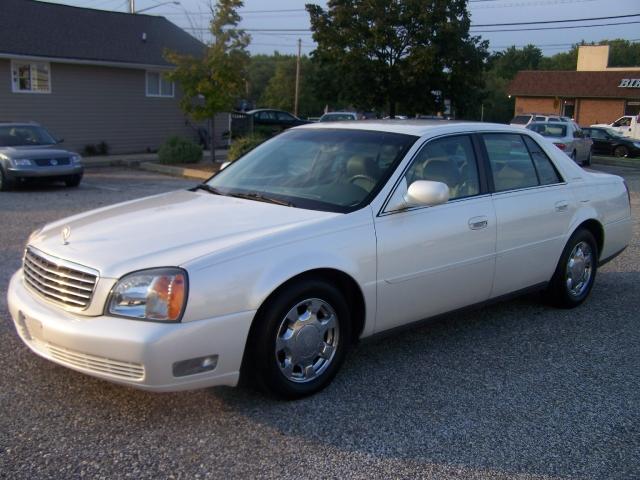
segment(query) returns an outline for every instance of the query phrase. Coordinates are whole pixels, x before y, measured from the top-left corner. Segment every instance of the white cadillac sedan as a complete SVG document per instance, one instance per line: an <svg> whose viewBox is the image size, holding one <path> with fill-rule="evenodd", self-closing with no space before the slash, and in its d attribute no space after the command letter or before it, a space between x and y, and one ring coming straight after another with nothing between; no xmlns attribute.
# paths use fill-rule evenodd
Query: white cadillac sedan
<svg viewBox="0 0 640 480"><path fill-rule="evenodd" d="M445 313L539 288L560 308L578 307L591 292L598 267L621 252L631 239L630 195L621 177L585 171L537 133L515 127L489 124L411 121L314 123L293 129L272 138L193 190L173 192L95 210L49 224L29 236L22 267L12 278L8 292L9 309L19 335L32 351L54 362L97 377L148 390L167 391L237 384L241 374L279 397L294 398L314 393L327 385L337 373L350 346L359 339Z"/></svg>

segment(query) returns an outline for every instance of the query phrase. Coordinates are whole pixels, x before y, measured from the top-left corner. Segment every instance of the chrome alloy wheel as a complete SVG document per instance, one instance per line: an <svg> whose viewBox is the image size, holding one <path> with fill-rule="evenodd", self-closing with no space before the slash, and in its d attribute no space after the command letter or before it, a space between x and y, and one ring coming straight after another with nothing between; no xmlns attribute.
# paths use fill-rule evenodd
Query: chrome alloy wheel
<svg viewBox="0 0 640 480"><path fill-rule="evenodd" d="M570 254L567 262L565 279L567 288L570 295L577 297L583 294L588 287L592 276L593 268L593 254L591 246L586 241L582 241L575 245Z"/></svg>
<svg viewBox="0 0 640 480"><path fill-rule="evenodd" d="M300 302L290 309L280 324L276 339L275 354L277 363L282 374L290 381L298 383L305 383L313 380L327 369L333 360L338 346L339 338L339 327L337 315L331 305L323 300L315 298L310 298Z"/></svg>

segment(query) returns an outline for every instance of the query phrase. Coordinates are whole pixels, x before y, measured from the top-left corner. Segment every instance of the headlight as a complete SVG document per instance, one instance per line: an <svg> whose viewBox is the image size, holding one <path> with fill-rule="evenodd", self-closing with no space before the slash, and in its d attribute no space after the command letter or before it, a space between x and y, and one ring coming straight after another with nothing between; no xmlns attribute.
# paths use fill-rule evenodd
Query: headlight
<svg viewBox="0 0 640 480"><path fill-rule="evenodd" d="M13 162L14 166L31 166L32 164L31 160L27 159L12 159L12 164Z"/></svg>
<svg viewBox="0 0 640 480"><path fill-rule="evenodd" d="M178 268L160 268L135 272L127 275L120 279L112 290L108 303L108 314L146 320L175 322L181 319L187 299L188 280L186 271Z"/></svg>
<svg viewBox="0 0 640 480"><path fill-rule="evenodd" d="M7 155L0 153L0 160L9 160L9 157Z"/></svg>
<svg viewBox="0 0 640 480"><path fill-rule="evenodd" d="M81 156L77 154L74 154L70 156L72 164L73 163L80 163L82 159L82 157Z"/></svg>

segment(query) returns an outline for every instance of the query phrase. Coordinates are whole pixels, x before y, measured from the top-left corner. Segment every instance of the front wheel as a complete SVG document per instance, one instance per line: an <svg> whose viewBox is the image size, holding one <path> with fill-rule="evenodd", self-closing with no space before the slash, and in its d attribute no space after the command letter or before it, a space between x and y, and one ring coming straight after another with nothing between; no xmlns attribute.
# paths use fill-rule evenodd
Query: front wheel
<svg viewBox="0 0 640 480"><path fill-rule="evenodd" d="M614 150L614 156L617 157L622 158L620 157L625 157L629 154L627 147L623 146L624 145L618 145Z"/></svg>
<svg viewBox="0 0 640 480"><path fill-rule="evenodd" d="M255 320L247 346L248 352L247 373L263 389L282 398L293 399L310 395L326 387L337 373L343 361L350 342L350 315L348 306L341 292L330 284L320 280L308 279L288 285L266 304Z"/></svg>
<svg viewBox="0 0 640 480"><path fill-rule="evenodd" d="M78 175L73 175L69 176L64 179L65 185L68 187L78 187L82 179L82 175L80 174L76 174Z"/></svg>
<svg viewBox="0 0 640 480"><path fill-rule="evenodd" d="M569 238L547 290L547 295L554 305L563 308L573 308L583 303L589 294L594 284L597 269L598 257L598 249L594 236L587 229L579 229Z"/></svg>
<svg viewBox="0 0 640 480"><path fill-rule="evenodd" d="M9 179L7 177L1 167L0 169L0 191L6 191L10 190L13 186L13 182Z"/></svg>

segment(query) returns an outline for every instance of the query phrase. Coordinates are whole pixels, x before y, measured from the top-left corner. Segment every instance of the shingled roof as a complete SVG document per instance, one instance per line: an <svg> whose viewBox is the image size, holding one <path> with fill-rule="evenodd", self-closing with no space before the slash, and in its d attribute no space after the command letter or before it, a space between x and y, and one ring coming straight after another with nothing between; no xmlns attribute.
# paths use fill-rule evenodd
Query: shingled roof
<svg viewBox="0 0 640 480"><path fill-rule="evenodd" d="M186 32L163 17L148 15L122 13L75 7L32 0L0 0L0 54L69 59L84 61L163 66L169 66L163 55L165 49L196 56L203 55L204 45Z"/></svg>
<svg viewBox="0 0 640 480"><path fill-rule="evenodd" d="M633 98L640 97L640 89L634 88L618 88L622 78L640 78L640 72L636 71L519 71L508 87L508 94L515 96L554 97L599 98Z"/></svg>

